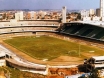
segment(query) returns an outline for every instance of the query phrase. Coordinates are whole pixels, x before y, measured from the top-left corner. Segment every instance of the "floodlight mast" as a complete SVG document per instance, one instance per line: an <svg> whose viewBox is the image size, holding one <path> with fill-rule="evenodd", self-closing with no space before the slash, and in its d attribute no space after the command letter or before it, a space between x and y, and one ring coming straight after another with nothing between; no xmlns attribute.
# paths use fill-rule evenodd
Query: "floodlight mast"
<svg viewBox="0 0 104 78"><path fill-rule="evenodd" d="M104 16L104 0L100 0L100 17L103 18Z"/></svg>

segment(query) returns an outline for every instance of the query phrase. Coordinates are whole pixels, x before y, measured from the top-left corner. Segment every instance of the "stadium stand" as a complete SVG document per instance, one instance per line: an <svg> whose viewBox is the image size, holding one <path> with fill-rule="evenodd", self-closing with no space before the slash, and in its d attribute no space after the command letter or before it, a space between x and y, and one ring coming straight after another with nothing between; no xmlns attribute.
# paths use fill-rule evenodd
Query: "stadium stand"
<svg viewBox="0 0 104 78"><path fill-rule="evenodd" d="M104 39L104 28L100 26L88 24L80 23L66 23L62 26L64 27L60 30L60 33L71 35L82 37L93 39L103 41Z"/></svg>
<svg viewBox="0 0 104 78"><path fill-rule="evenodd" d="M59 23L60 22L48 22L40 21L42 22L38 21L20 21L16 22L0 22L0 35L6 34L10 34L14 33L12 34L17 33L32 32L30 33L39 32L57 32L56 29L60 26Z"/></svg>

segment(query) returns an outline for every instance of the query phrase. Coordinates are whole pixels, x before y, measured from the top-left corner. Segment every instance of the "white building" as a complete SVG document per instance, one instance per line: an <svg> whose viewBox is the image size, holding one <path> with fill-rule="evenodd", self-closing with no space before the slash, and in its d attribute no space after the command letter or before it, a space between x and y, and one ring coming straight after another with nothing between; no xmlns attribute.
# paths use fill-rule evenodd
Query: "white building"
<svg viewBox="0 0 104 78"><path fill-rule="evenodd" d="M66 7L65 5L62 9L62 23L66 23Z"/></svg>
<svg viewBox="0 0 104 78"><path fill-rule="evenodd" d="M24 15L23 17L23 11L15 13L15 19L18 20L23 20Z"/></svg>
<svg viewBox="0 0 104 78"><path fill-rule="evenodd" d="M96 56L92 57L85 62L88 64L94 64L92 65L96 68L101 68L102 67L103 69L104 65L104 56Z"/></svg>
<svg viewBox="0 0 104 78"><path fill-rule="evenodd" d="M91 21L91 17L83 17L83 21Z"/></svg>
<svg viewBox="0 0 104 78"><path fill-rule="evenodd" d="M94 9L90 9L89 11L89 15L92 16L95 14L95 10Z"/></svg>
<svg viewBox="0 0 104 78"><path fill-rule="evenodd" d="M81 19L83 19L83 17L89 17L89 13L90 15L89 11L85 10L82 10L81 13Z"/></svg>
<svg viewBox="0 0 104 78"><path fill-rule="evenodd" d="M92 18L93 21L100 21L100 17L95 16L95 17Z"/></svg>

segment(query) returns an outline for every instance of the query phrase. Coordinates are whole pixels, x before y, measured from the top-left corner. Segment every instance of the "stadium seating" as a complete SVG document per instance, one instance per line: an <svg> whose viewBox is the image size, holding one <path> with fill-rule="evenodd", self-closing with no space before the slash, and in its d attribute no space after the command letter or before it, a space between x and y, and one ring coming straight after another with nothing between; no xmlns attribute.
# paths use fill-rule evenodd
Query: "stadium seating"
<svg viewBox="0 0 104 78"><path fill-rule="evenodd" d="M52 32L55 32L58 27L59 27L59 23L57 22L45 22L41 21L43 22L28 21L21 21L23 22L20 21L15 23L5 22L0 22L0 35L5 34L17 33L28 32L38 32L36 31L40 32L38 31L43 32L50 32L48 31Z"/></svg>
<svg viewBox="0 0 104 78"><path fill-rule="evenodd" d="M72 24L74 23L67 24L69 23L65 24L63 28L61 29L60 33L62 33L72 35L79 36L87 38L99 40L104 41L104 28L101 28L103 27L93 25L80 23L76 23Z"/></svg>
<svg viewBox="0 0 104 78"><path fill-rule="evenodd" d="M81 36L85 36L92 32L94 30L92 29L88 29L83 33L82 32Z"/></svg>
<svg viewBox="0 0 104 78"><path fill-rule="evenodd" d="M93 38L99 39L103 37L104 35L104 28L103 30L94 36Z"/></svg>
<svg viewBox="0 0 104 78"><path fill-rule="evenodd" d="M75 33L84 27L85 26L81 27L83 26L78 26L71 32L69 33L74 34L75 34Z"/></svg>

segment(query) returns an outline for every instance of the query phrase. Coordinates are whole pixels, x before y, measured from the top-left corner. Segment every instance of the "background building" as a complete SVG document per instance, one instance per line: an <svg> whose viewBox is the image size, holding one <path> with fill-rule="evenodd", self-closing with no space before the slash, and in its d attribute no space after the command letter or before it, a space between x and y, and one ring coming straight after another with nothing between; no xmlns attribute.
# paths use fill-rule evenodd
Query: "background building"
<svg viewBox="0 0 104 78"><path fill-rule="evenodd" d="M95 10L94 9L90 9L89 11L89 15L92 16L96 15L95 14Z"/></svg>
<svg viewBox="0 0 104 78"><path fill-rule="evenodd" d="M81 19L83 19L85 17L89 17L89 13L90 15L89 11L86 10L82 10L81 13Z"/></svg>
<svg viewBox="0 0 104 78"><path fill-rule="evenodd" d="M37 18L37 16L36 12L32 11L28 13L30 13L30 19L32 20L36 20Z"/></svg>
<svg viewBox="0 0 104 78"><path fill-rule="evenodd" d="M24 15L23 17L23 11L15 13L15 19L18 20L23 20Z"/></svg>
<svg viewBox="0 0 104 78"><path fill-rule="evenodd" d="M96 16L100 17L100 8L99 8L97 9L96 10Z"/></svg>
<svg viewBox="0 0 104 78"><path fill-rule="evenodd" d="M39 11L38 14L38 19L44 19L44 18L47 13L48 12L43 11Z"/></svg>

